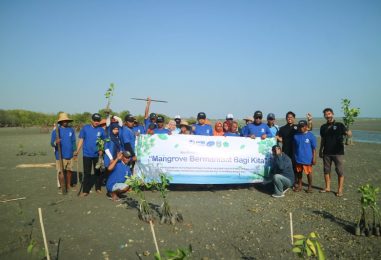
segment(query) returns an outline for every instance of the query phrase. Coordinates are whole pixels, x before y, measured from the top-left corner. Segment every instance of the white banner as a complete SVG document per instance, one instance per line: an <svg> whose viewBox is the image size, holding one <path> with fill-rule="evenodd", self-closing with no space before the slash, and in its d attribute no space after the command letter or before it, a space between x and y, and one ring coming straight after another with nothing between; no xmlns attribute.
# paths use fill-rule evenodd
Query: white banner
<svg viewBox="0 0 381 260"><path fill-rule="evenodd" d="M142 174L149 179L157 179L159 174L162 172L172 177L171 183L186 184L230 184L263 182L267 176L270 168L271 148L276 142L275 138L270 138L263 140L259 138L254 139L241 137L199 136L193 135L174 135L157 134L153 135L140 135L137 141L136 151L138 160L135 166L135 170L137 174Z"/></svg>

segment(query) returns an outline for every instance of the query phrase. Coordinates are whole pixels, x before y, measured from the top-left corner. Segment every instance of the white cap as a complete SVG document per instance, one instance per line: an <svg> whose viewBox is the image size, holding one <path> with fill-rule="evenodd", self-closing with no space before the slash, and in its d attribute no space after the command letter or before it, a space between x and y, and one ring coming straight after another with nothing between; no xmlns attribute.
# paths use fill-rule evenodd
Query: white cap
<svg viewBox="0 0 381 260"><path fill-rule="evenodd" d="M176 118L181 119L180 115L177 115L173 118L178 119Z"/></svg>
<svg viewBox="0 0 381 260"><path fill-rule="evenodd" d="M226 119L234 119L234 118L233 114L230 113L226 115Z"/></svg>

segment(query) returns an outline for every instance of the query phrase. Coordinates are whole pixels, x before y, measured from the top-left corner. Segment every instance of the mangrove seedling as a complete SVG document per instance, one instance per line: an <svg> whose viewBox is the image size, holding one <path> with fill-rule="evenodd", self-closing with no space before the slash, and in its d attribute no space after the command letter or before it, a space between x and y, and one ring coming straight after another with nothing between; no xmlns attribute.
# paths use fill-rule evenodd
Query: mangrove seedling
<svg viewBox="0 0 381 260"><path fill-rule="evenodd" d="M359 186L358 190L362 195L360 200L361 206L361 214L356 226L355 231L355 235L359 235L368 236L372 235L372 233L376 236L380 236L381 221L380 210L377 204L377 195L380 191L378 187L376 188L369 184ZM373 215L373 224L369 223L367 219L367 214L370 209Z"/></svg>
<svg viewBox="0 0 381 260"><path fill-rule="evenodd" d="M100 151L104 152L104 147L106 142L111 140L110 139L110 138L103 139L99 137L98 137L96 141L96 143L98 151ZM98 162L97 162L95 167L96 169L100 169L101 172L104 172L105 170L104 162L103 157L104 156L100 155L98 157Z"/></svg>
<svg viewBox="0 0 381 260"><path fill-rule="evenodd" d="M163 203L160 208L161 213L160 220L160 224L166 223L170 224L174 224L177 222L175 221L182 222L183 218L181 214L176 212L172 213L171 208L168 201L168 194L169 190L166 188L169 186L170 182L170 177L163 173L160 173L159 176L160 180L157 182L155 182L156 189L159 191L163 200Z"/></svg>
<svg viewBox="0 0 381 260"><path fill-rule="evenodd" d="M344 115L343 120L345 126L349 131L350 126L354 123L356 116L357 118L360 113L360 108L351 108L350 105L351 101L348 99L342 99L342 106L341 108ZM345 136L345 144L348 145L353 144L352 139L352 137Z"/></svg>
<svg viewBox="0 0 381 260"><path fill-rule="evenodd" d="M143 189L145 187L149 189L151 187L150 184L146 184L143 179L137 176L138 175L134 175L127 178L126 183L137 196L138 196L139 200L139 209L138 207L139 212L138 215L141 220L146 222L149 223L150 221L154 221L154 218L153 213L147 202L144 194Z"/></svg>
<svg viewBox="0 0 381 260"><path fill-rule="evenodd" d="M107 100L106 113L109 113L110 112L111 98L113 95L113 94L115 87L113 83L111 83L109 88L107 90L105 94L105 96Z"/></svg>
<svg viewBox="0 0 381 260"><path fill-rule="evenodd" d="M325 254L321 245L319 241L317 240L320 238L317 232L311 232L307 237L303 235L295 235L293 236L295 240L294 244L293 245L292 251L297 254L301 257L307 258L316 257L320 260L325 260Z"/></svg>

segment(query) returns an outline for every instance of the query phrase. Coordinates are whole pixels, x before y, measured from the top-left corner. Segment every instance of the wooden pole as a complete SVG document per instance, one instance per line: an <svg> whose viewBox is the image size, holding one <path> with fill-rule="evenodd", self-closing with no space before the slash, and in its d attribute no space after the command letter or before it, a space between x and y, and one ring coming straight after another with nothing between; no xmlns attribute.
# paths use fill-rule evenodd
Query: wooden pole
<svg viewBox="0 0 381 260"><path fill-rule="evenodd" d="M38 208L40 223L43 237L45 249L45 253L46 253L47 260L50 260L50 256L47 242L44 226L42 217L42 213L41 208Z"/></svg>
<svg viewBox="0 0 381 260"><path fill-rule="evenodd" d="M291 212L289 213L290 217L290 226L291 240L291 245L295 244L294 243L293 238L293 226L292 213Z"/></svg>
<svg viewBox="0 0 381 260"><path fill-rule="evenodd" d="M62 154L62 150L61 143L57 144L55 145L57 145L59 158L60 172L62 174L64 181L64 183L59 185L64 185L64 187L61 187L62 191L62 194L66 194L67 192L67 184L66 175L64 173L63 158ZM56 134L56 138L60 139L59 128L59 124L57 121L56 130L55 128Z"/></svg>
<svg viewBox="0 0 381 260"><path fill-rule="evenodd" d="M157 253L159 257L160 260L161 258L160 253L156 238L155 233L153 226L153 224L151 220L148 222L150 223L151 231L152 232L155 245Z"/></svg>
<svg viewBox="0 0 381 260"><path fill-rule="evenodd" d="M4 200L0 201L2 203L6 203L7 202L21 200L26 199L26 197L20 197L22 198L17 198Z"/></svg>

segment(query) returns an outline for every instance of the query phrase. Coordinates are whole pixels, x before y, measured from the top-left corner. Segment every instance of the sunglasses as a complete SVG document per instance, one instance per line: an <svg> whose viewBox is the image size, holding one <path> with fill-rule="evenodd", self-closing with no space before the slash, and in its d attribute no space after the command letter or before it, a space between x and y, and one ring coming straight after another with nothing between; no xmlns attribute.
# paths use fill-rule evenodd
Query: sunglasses
<svg viewBox="0 0 381 260"><path fill-rule="evenodd" d="M262 119L262 117L256 117L253 119Z"/></svg>

